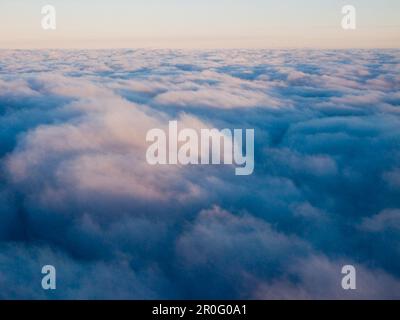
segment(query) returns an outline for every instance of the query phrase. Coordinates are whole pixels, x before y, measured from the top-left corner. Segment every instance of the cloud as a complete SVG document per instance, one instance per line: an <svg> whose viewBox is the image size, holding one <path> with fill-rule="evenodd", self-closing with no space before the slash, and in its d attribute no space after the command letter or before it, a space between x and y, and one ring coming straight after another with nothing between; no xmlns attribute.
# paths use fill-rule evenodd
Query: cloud
<svg viewBox="0 0 400 320"><path fill-rule="evenodd" d="M309 258L300 260L288 267L288 274L284 277L275 279L270 283L260 281L255 284L256 289L254 293L254 298L263 300L280 299L300 299L304 300L313 299L379 299L391 299L399 297L400 285L399 280L379 270L374 270L355 264L357 272L356 284L357 289L353 291L344 291L341 286L342 275L340 273L341 268L346 265L346 261L334 261L322 256L313 256ZM291 277L296 277L296 282L290 280Z"/></svg>
<svg viewBox="0 0 400 320"><path fill-rule="evenodd" d="M370 218L365 218L362 223L361 228L368 231L375 232L381 232L387 229L391 228L396 230L400 228L400 210L396 209L392 210L388 209Z"/></svg>
<svg viewBox="0 0 400 320"><path fill-rule="evenodd" d="M399 81L400 55L398 50L325 51L321 50L237 50L175 51L171 50L17 51L1 50L0 56L0 194L0 297L14 299L167 298L244 298L369 299L398 298L400 273L399 226L400 192L398 174L400 154ZM255 129L255 170L252 176L236 177L231 166L149 166L145 160L147 131L154 128L167 129L170 120L177 120L182 128ZM40 290L40 271L43 264L55 264L60 280L57 291L52 293ZM359 275L357 292L347 292L341 289L341 266L355 264Z"/></svg>
<svg viewBox="0 0 400 320"><path fill-rule="evenodd" d="M179 91L163 93L156 97L155 102L164 105L170 105L184 107L190 106L209 107L228 109L231 108L238 108L260 106L266 105L274 107L278 104L274 101L268 100L266 96L261 93L253 92L241 92L241 94L234 94L215 89L204 89L196 91Z"/></svg>

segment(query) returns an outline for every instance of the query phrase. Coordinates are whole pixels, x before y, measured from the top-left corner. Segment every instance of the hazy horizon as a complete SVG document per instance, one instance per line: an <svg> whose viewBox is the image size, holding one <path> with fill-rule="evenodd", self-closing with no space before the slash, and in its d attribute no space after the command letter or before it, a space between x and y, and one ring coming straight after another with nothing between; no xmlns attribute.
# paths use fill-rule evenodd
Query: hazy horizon
<svg viewBox="0 0 400 320"><path fill-rule="evenodd" d="M311 0L305 5L294 0L279 1L275 0L238 0L234 2L223 0L212 1L176 0L142 0L130 1L124 0L108 1L104 0L96 1L91 0L81 1L74 0L67 2L59 0L48 1L36 0L2 0L0 4L0 20L4 26L0 30L0 48L17 49L54 49L153 48L189 49L246 48L266 49L281 48L310 48L333 49L364 48L400 48L400 3L395 0L378 1L374 0L355 0L351 1L333 0L323 1ZM41 27L41 7L48 4L53 5L57 13L57 31L44 31ZM341 8L348 4L355 6L357 11L357 29L349 31L341 28L342 13Z"/></svg>

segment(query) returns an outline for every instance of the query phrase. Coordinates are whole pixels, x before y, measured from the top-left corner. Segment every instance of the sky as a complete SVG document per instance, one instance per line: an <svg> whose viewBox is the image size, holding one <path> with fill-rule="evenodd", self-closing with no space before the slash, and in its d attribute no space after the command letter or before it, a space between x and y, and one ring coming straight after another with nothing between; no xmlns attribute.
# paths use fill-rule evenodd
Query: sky
<svg viewBox="0 0 400 320"><path fill-rule="evenodd" d="M130 0L0 0L0 48L119 48L144 47L197 48L260 48L291 47L338 48L360 47L365 48L396 48L400 46L400 2L396 0L308 0L304 2L295 0ZM41 27L41 7L48 4L53 5L57 13L57 31L44 31ZM344 31L341 27L342 14L340 9L347 4L355 5L357 12L357 29L353 31Z"/></svg>

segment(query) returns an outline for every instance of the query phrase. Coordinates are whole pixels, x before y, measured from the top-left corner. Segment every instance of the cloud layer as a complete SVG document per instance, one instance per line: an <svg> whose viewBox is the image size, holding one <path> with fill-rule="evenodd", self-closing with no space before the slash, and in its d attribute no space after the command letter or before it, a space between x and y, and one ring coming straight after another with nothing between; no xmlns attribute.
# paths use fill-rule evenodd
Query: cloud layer
<svg viewBox="0 0 400 320"><path fill-rule="evenodd" d="M47 51L2 51L0 57L0 298L64 298L68 299L139 298L233 298L277 299L284 298L400 298L400 178L400 50L358 50L344 51L282 50L175 51L165 50ZM154 128L167 128L169 120L178 120L181 127L254 128L256 136L255 173L250 177L237 177L229 166L149 166L145 160L147 130ZM57 291L47 292L40 288L41 266L53 264L58 272ZM349 292L341 288L341 267L352 263L358 270L358 290Z"/></svg>

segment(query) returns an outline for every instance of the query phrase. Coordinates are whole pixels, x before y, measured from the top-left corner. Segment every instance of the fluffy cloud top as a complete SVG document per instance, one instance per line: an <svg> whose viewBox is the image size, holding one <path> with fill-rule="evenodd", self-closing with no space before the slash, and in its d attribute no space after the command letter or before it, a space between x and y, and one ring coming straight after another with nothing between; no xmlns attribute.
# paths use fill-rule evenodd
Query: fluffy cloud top
<svg viewBox="0 0 400 320"><path fill-rule="evenodd" d="M400 52L395 50L312 51L304 50L153 51L148 50L66 51L3 51L0 57L0 298L182 298L400 298L399 212L400 208ZM147 130L154 128L167 128L169 120L178 120L181 127L254 128L256 133L255 173L250 177L236 177L228 166L149 166L145 160ZM59 277L57 291L49 293L40 289L41 265L55 264ZM349 293L341 289L341 266L352 263L359 271L358 290Z"/></svg>

